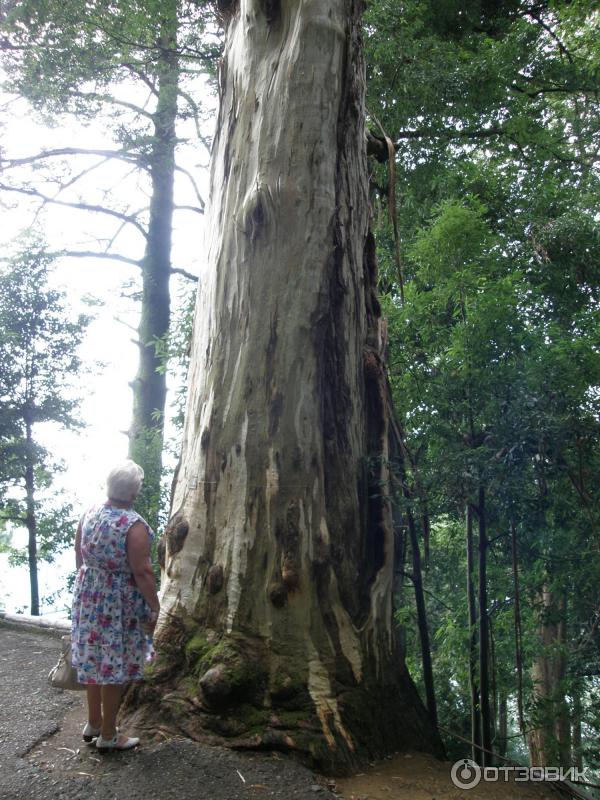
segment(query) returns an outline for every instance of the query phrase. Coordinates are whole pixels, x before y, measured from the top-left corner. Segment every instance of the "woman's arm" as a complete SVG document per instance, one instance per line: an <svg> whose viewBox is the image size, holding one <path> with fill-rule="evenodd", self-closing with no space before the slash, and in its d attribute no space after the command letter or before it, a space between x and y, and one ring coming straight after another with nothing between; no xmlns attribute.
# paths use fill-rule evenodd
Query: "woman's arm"
<svg viewBox="0 0 600 800"><path fill-rule="evenodd" d="M76 568L79 569L83 564L83 559L81 549L81 539L82 533L81 522L79 522L76 533L75 542L75 550Z"/></svg>
<svg viewBox="0 0 600 800"><path fill-rule="evenodd" d="M127 556L137 587L151 608L152 612L157 616L160 607L156 589L156 583L150 559L150 539L147 529L143 523L137 521L128 531L126 540Z"/></svg>

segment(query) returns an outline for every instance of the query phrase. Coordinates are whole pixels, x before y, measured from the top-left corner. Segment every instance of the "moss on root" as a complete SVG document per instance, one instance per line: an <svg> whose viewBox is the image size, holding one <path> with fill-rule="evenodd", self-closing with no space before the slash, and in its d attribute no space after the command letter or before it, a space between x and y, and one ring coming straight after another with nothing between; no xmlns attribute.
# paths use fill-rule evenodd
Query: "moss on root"
<svg viewBox="0 0 600 800"><path fill-rule="evenodd" d="M408 677L399 672L387 687L365 674L360 686L335 684L335 698L344 726L352 737L352 744L346 739L333 716L325 722L319 719L307 686L306 664L300 659L283 661L268 651L264 641L239 633L221 635L202 626L200 620L184 612L157 637L157 655L145 682L129 691L124 706L124 713L130 723L142 731L184 735L197 740L222 744L239 749L276 750L291 752L302 761L331 774L344 774L364 761L404 746L440 753L425 713L419 713L420 702Z"/></svg>

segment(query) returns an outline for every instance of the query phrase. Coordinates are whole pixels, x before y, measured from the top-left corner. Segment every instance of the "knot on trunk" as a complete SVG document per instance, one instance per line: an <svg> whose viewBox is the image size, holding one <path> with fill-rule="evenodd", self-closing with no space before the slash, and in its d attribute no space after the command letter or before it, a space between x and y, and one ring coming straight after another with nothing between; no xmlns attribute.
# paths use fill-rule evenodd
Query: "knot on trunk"
<svg viewBox="0 0 600 800"><path fill-rule="evenodd" d="M248 193L244 201L242 213L243 225L244 232L250 240L252 244L256 243L260 237L264 235L267 229L273 227L275 216L275 205L271 188L268 184L261 184Z"/></svg>
<svg viewBox="0 0 600 800"><path fill-rule="evenodd" d="M265 667L266 661L264 653L261 648L245 638L236 639L224 638L215 645L200 643L194 652L192 648L193 639L188 646L188 656L193 659L194 655L198 656L197 666L198 672L201 676L198 681L204 701L210 706L219 709L238 703L242 700L248 702L256 701L262 703L266 680Z"/></svg>
<svg viewBox="0 0 600 800"><path fill-rule="evenodd" d="M199 681L203 694L208 703L212 705L221 705L225 703L232 693L233 686L224 664L218 664L206 671Z"/></svg>
<svg viewBox="0 0 600 800"><path fill-rule="evenodd" d="M165 536L168 544L169 554L171 557L181 550L189 531L189 523L184 519L182 515L175 515L169 522L165 531Z"/></svg>
<svg viewBox="0 0 600 800"><path fill-rule="evenodd" d="M269 598L272 604L277 608L281 608L285 606L287 599L288 590L287 587L283 582L272 584L269 589Z"/></svg>
<svg viewBox="0 0 600 800"><path fill-rule="evenodd" d="M224 574L222 564L214 564L209 570L207 578L207 587L210 594L217 594L221 589L224 582Z"/></svg>

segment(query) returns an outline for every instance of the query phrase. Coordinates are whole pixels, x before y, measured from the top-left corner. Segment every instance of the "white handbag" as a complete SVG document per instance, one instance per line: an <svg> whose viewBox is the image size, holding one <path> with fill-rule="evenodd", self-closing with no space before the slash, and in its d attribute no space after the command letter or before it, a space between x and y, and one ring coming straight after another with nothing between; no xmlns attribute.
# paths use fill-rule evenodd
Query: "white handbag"
<svg viewBox="0 0 600 800"><path fill-rule="evenodd" d="M78 683L76 670L71 663L71 639L69 635L61 637L62 646L62 650L57 663L52 669L48 675L48 681L50 685L56 688L71 690L85 690L86 686Z"/></svg>

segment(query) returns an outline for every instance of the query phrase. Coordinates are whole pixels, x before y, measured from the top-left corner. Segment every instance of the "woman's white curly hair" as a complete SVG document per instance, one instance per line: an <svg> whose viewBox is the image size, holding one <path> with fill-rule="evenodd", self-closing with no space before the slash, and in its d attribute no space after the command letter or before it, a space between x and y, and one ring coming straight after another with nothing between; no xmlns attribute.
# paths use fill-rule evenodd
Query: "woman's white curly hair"
<svg viewBox="0 0 600 800"><path fill-rule="evenodd" d="M107 494L109 498L123 502L128 502L138 494L144 477L144 470L132 460L128 459L113 468L109 473L106 483L107 489Z"/></svg>

